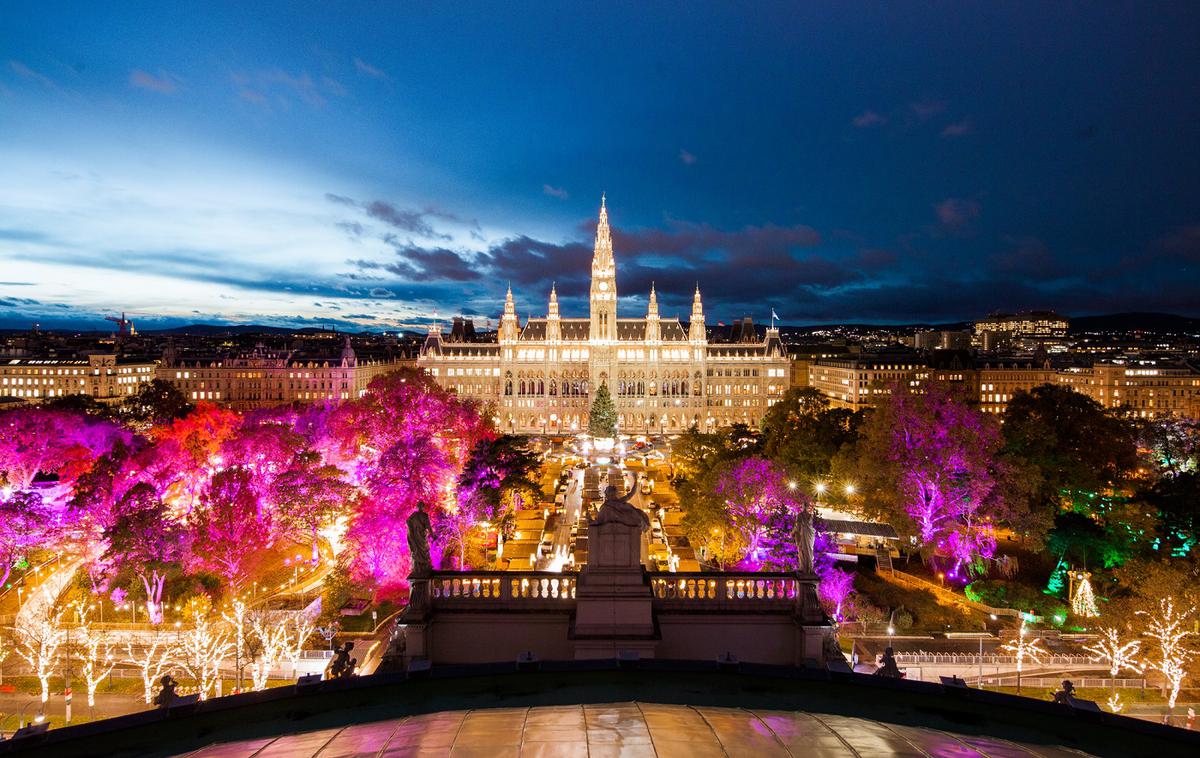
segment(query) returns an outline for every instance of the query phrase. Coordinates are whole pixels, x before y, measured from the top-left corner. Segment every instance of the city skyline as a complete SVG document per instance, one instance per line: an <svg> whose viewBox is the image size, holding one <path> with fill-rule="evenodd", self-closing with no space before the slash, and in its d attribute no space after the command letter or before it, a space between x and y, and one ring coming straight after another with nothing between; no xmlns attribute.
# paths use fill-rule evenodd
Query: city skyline
<svg viewBox="0 0 1200 758"><path fill-rule="evenodd" d="M565 313L583 311L599 195L607 191L624 316L644 313L651 281L657 284L663 316L686 316L698 281L711 325L748 315L765 322L774 307L784 324L948 322L977 318L990 311L1051 308L1071 315L1155 310L1200 317L1191 286L1200 252L1199 66L1187 30L1197 27L1195 7L1107 8L1104 14L1035 5L945 10L861 6L762 6L749 18L718 4L685 17L666 8L605 3L568 11L547 6L508 14L479 4L454 15L420 7L356 12L352 26L336 6L273 6L249 16L232 9L55 9L45 4L7 7L0 37L0 106L7 136L0 150L0 327L106 328L103 316L127 312L142 329L208 322L382 330L457 315L496 319L509 280L520 318L541 317L553 281Z"/></svg>

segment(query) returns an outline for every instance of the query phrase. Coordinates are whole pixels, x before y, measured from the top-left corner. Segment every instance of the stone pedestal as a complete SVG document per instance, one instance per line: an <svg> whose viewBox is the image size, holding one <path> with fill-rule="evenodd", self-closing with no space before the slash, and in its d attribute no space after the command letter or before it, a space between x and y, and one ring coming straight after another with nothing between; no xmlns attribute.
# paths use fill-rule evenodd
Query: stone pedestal
<svg viewBox="0 0 1200 758"><path fill-rule="evenodd" d="M589 524L589 561L580 574L576 591L576 607L572 636L576 658L613 658L623 652L635 652L641 657L653 657L658 641L652 610L652 594L642 566L642 532L639 528L618 523Z"/></svg>

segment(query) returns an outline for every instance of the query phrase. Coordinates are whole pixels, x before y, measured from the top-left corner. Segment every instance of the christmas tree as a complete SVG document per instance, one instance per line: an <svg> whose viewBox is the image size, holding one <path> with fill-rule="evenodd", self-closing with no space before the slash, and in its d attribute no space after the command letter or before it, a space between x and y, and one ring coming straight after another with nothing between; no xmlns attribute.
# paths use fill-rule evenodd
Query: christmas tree
<svg viewBox="0 0 1200 758"><path fill-rule="evenodd" d="M616 436L616 426L617 418L615 406L606 384L601 384L596 393L589 415L588 430L593 437L610 438Z"/></svg>

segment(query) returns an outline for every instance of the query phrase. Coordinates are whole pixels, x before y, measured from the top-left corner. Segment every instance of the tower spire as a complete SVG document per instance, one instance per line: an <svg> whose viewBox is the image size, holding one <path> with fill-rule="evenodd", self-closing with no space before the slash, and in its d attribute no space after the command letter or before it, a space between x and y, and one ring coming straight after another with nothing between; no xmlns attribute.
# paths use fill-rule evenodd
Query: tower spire
<svg viewBox="0 0 1200 758"><path fill-rule="evenodd" d="M602 194L602 199L597 226L591 274L590 308L591 312L590 325L590 340L608 343L615 343L617 339L616 318L616 308L617 298L614 261L611 234L606 206L606 196Z"/></svg>

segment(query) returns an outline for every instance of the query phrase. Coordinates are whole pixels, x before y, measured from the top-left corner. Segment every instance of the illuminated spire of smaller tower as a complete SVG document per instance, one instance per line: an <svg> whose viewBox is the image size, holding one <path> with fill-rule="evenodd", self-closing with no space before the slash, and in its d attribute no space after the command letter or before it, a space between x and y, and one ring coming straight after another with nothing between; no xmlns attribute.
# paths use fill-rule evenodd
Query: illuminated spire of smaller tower
<svg viewBox="0 0 1200 758"><path fill-rule="evenodd" d="M658 305L654 283L652 282L649 298L648 309L648 318L659 318L659 312Z"/></svg>
<svg viewBox="0 0 1200 758"><path fill-rule="evenodd" d="M700 289L697 282L692 308L691 319L689 330L689 339L696 342L705 341L706 337L704 318Z"/></svg>
<svg viewBox="0 0 1200 758"><path fill-rule="evenodd" d="M559 306L556 291L555 283L552 283L552 287L549 299L549 303L548 318L559 318Z"/></svg>

